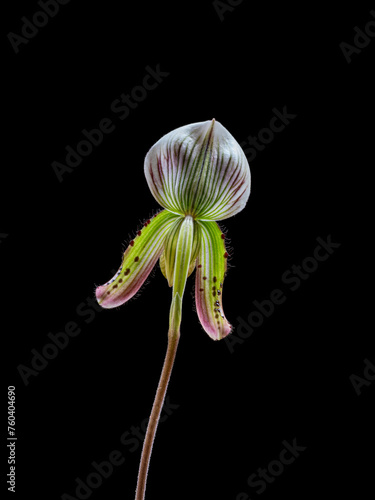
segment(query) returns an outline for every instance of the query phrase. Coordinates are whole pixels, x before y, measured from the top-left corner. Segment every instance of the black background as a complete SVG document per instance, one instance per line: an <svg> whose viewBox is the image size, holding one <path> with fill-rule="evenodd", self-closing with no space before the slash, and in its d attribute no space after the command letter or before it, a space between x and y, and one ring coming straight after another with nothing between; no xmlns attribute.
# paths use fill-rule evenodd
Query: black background
<svg viewBox="0 0 375 500"><path fill-rule="evenodd" d="M363 376L365 358L375 360L370 343L373 328L368 316L371 310L372 270L370 210L374 103L374 39L347 63L339 43L353 43L355 25L361 28L372 18L370 6L353 2L328 9L326 5L258 5L245 1L225 13L223 22L211 2L131 4L124 7L111 0L103 2L71 1L15 54L7 38L8 32L21 33L22 15L30 19L39 8L36 2L5 2L3 78L3 165L1 171L1 233L9 235L0 239L3 357L8 367L3 396L8 385L16 385L16 498L61 498L64 493L76 498L76 477L86 481L94 461L101 462L117 449L125 459L89 498L134 499L141 445L133 452L119 440L123 433L149 416L165 352L171 291L158 268L138 298L115 310L96 312L87 302L97 285L106 282L120 263L122 251L141 223L159 208L148 189L143 172L143 159L149 148L164 134L181 125L216 118L241 142L269 124L274 107L297 115L251 163L252 192L245 210L224 222L230 240L231 266L224 287L225 315L235 326L254 309L252 302L267 299L275 288L282 288L287 300L231 353L226 342L213 342L202 330L193 307L193 276L189 279L185 295L180 345L168 392L170 404L179 405L158 429L151 462L146 499L205 498L236 499L244 491L252 500L260 495L246 483L250 475L279 457L285 440L307 447L262 494L262 498L340 497L345 493L360 499L370 498L370 475L373 470L373 383L356 393L349 377L353 374ZM81 130L96 128L101 119L110 117L117 128L60 183L50 163L64 160L67 144L74 148L82 138ZM81 331L47 366L23 382L19 365L30 367L34 348L40 353L49 341L48 333L59 333L73 320ZM141 83L148 66L170 73L123 121L111 111L111 102ZM318 238L328 238L341 245L293 292L282 280L283 273L313 254Z"/></svg>

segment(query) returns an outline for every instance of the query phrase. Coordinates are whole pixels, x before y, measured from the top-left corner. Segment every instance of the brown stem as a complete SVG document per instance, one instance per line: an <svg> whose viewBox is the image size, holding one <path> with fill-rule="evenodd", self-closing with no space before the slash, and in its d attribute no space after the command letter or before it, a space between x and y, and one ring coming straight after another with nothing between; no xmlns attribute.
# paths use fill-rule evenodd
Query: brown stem
<svg viewBox="0 0 375 500"><path fill-rule="evenodd" d="M179 329L173 330L170 328L168 335L168 345L165 359L156 394L154 402L149 420L141 457L135 500L144 500L145 494L147 476L152 448L159 419L169 381L175 358L180 334Z"/></svg>

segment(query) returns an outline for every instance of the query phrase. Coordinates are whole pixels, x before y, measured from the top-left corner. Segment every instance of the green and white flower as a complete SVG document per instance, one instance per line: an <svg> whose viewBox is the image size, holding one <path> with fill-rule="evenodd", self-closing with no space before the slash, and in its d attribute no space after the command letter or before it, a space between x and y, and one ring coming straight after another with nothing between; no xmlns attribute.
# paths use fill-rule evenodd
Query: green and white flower
<svg viewBox="0 0 375 500"><path fill-rule="evenodd" d="M213 340L220 340L230 333L231 327L223 312L223 285L226 272L228 255L225 245L225 237L217 222L239 213L246 204L250 194L250 171L246 156L235 139L219 122L213 120L183 126L165 135L150 149L145 159L144 169L147 182L154 197L163 209L153 217L145 222L125 251L120 269L110 281L96 289L96 296L100 305L105 308L116 307L126 302L138 291L159 259L160 267L170 286L173 286L171 318L174 328L178 328L181 320L181 304L187 278L196 268L195 295L198 316L204 329Z"/></svg>

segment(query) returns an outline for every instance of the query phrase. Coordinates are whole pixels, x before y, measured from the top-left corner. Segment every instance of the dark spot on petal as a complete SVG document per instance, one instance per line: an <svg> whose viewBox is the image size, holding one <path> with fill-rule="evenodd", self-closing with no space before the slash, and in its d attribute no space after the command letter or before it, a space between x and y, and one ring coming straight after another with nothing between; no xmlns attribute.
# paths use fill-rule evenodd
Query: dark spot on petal
<svg viewBox="0 0 375 500"><path fill-rule="evenodd" d="M213 297L216 297L216 294L214 290L212 293Z"/></svg>
<svg viewBox="0 0 375 500"><path fill-rule="evenodd" d="M225 236L222 232L221 237L223 239L225 239Z"/></svg>
<svg viewBox="0 0 375 500"><path fill-rule="evenodd" d="M124 275L125 273L125 276L129 274L130 273L130 269L128 268L126 269Z"/></svg>
<svg viewBox="0 0 375 500"><path fill-rule="evenodd" d="M224 254L224 258L227 258L228 257L228 253L226 251Z"/></svg>
<svg viewBox="0 0 375 500"><path fill-rule="evenodd" d="M219 290L217 290L217 294L220 295L221 295L221 291Z"/></svg>
<svg viewBox="0 0 375 500"><path fill-rule="evenodd" d="M132 239L129 244L131 245L129 246L134 246L134 242Z"/></svg>
<svg viewBox="0 0 375 500"><path fill-rule="evenodd" d="M140 229L137 233L138 236L140 236L142 232Z"/></svg>
<svg viewBox="0 0 375 500"><path fill-rule="evenodd" d="M202 288L200 288L200 292L203 292L205 290Z"/></svg>
<svg viewBox="0 0 375 500"><path fill-rule="evenodd" d="M139 256L137 256L136 258L135 256L134 262L138 262L139 260Z"/></svg>
<svg viewBox="0 0 375 500"><path fill-rule="evenodd" d="M119 283L122 283L124 281L121 279L120 278Z"/></svg>
<svg viewBox="0 0 375 500"><path fill-rule="evenodd" d="M216 307L217 306L221 305L220 304L218 300L215 302Z"/></svg>
<svg viewBox="0 0 375 500"><path fill-rule="evenodd" d="M206 278L204 275L203 280L207 280L207 276Z"/></svg>
<svg viewBox="0 0 375 500"><path fill-rule="evenodd" d="M151 223L150 222L152 221L148 220L146 222L147 225Z"/></svg>
<svg viewBox="0 0 375 500"><path fill-rule="evenodd" d="M107 295L111 294L110 293L110 291L107 291Z"/></svg>
<svg viewBox="0 0 375 500"><path fill-rule="evenodd" d="M213 282L216 282L217 280L217 278L215 277L213 277Z"/></svg>
<svg viewBox="0 0 375 500"><path fill-rule="evenodd" d="M219 316L218 314L215 314L215 315L216 320Z"/></svg>
<svg viewBox="0 0 375 500"><path fill-rule="evenodd" d="M203 266L200 264L199 263L198 268L201 268Z"/></svg>
<svg viewBox="0 0 375 500"><path fill-rule="evenodd" d="M118 288L117 287L118 285L117 284L113 286L112 289Z"/></svg>

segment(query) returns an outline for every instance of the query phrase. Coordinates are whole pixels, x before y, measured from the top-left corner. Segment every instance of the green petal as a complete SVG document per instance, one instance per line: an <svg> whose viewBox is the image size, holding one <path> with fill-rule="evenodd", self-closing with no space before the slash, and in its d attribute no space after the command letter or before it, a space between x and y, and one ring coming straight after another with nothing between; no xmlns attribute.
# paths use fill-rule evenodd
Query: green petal
<svg viewBox="0 0 375 500"><path fill-rule="evenodd" d="M169 286L173 286L174 275L174 271L176 255L176 250L180 229L184 219L182 217L178 217L171 227L168 233L165 243L165 249L163 254L165 263L165 275L168 281Z"/></svg>
<svg viewBox="0 0 375 500"><path fill-rule="evenodd" d="M136 294L150 273L163 251L166 237L170 228L176 220L176 216L165 209L146 222L142 229L138 231L137 235L130 243L123 256L122 265L115 275L110 281L96 289L96 297L100 305L105 308L111 308L116 307L124 303Z"/></svg>
<svg viewBox="0 0 375 500"><path fill-rule="evenodd" d="M170 228L165 243L165 249L160 258L160 267L163 274L168 281L169 286L173 286L177 244L180 230L184 219L180 216ZM187 277L194 271L198 254L200 233L198 224L194 224L192 248L188 271Z"/></svg>
<svg viewBox="0 0 375 500"><path fill-rule="evenodd" d="M178 293L182 300L190 265L193 244L194 236L194 222L192 216L185 216L179 230L177 243L176 247L174 268L173 287L173 296Z"/></svg>
<svg viewBox="0 0 375 500"><path fill-rule="evenodd" d="M227 267L227 259L228 255L226 251L224 241L225 237L217 223L208 221L199 221L201 233L199 254L197 261L195 296L198 316L203 327L210 337L215 340L220 340L230 333L232 328L225 316L223 310L223 287L224 279Z"/></svg>
<svg viewBox="0 0 375 500"><path fill-rule="evenodd" d="M196 261L197 259L200 246L200 241L201 233L199 223L198 225L195 221L194 226L194 230L193 243L192 250L188 272L188 276L192 275L191 274L194 270L196 266Z"/></svg>
<svg viewBox="0 0 375 500"><path fill-rule="evenodd" d="M167 280L166 268L165 257L165 252L164 250L160 257L159 262L160 268L162 273Z"/></svg>

